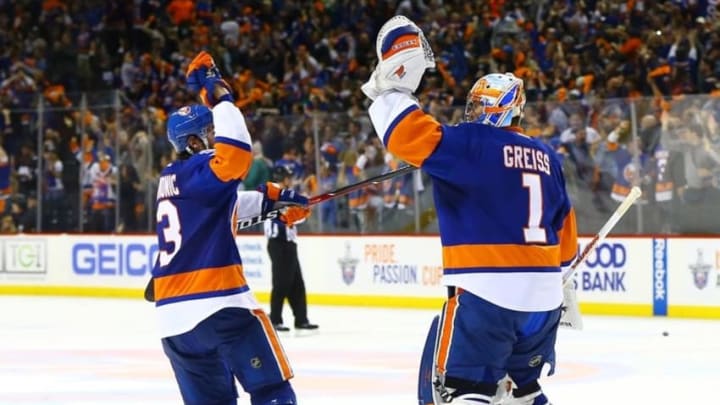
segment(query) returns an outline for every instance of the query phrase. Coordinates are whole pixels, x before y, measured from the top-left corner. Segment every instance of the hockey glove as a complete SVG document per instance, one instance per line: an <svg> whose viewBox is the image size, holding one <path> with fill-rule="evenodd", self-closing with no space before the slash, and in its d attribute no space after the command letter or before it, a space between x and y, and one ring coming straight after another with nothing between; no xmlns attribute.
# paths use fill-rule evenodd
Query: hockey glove
<svg viewBox="0 0 720 405"><path fill-rule="evenodd" d="M433 52L422 31L415 23L403 16L395 16L388 20L379 31L376 43L376 48L378 63L368 82L363 85L361 89L369 98L373 99L383 92L390 90L395 90L413 94L419 85L426 69L435 67L435 61Z"/></svg>
<svg viewBox="0 0 720 405"><path fill-rule="evenodd" d="M291 227L295 224L303 222L307 218L311 215L311 210L307 207L295 206L291 206L282 209L279 218L282 222Z"/></svg>
<svg viewBox="0 0 720 405"><path fill-rule="evenodd" d="M232 90L228 83L222 79L220 72L211 56L206 51L201 51L191 62L188 67L186 74L186 82L190 90L198 93L203 103L207 106L211 108L221 101L229 101L233 103Z"/></svg>
<svg viewBox="0 0 720 405"><path fill-rule="evenodd" d="M256 190L263 193L262 212L265 213L272 210L294 205L303 207L308 205L308 201L307 197L301 195L294 190L280 187L277 183L267 182L265 184L261 185Z"/></svg>

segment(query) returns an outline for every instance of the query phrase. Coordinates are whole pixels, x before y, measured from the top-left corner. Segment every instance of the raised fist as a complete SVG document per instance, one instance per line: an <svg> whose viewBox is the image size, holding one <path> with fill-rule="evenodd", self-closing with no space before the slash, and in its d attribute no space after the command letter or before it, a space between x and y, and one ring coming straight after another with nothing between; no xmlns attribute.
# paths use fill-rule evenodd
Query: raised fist
<svg viewBox="0 0 720 405"><path fill-rule="evenodd" d="M188 67L186 74L186 83L191 91L197 92L202 101L206 106L211 107L221 101L233 101L231 88L223 79L212 57L206 51L201 51L191 62Z"/></svg>

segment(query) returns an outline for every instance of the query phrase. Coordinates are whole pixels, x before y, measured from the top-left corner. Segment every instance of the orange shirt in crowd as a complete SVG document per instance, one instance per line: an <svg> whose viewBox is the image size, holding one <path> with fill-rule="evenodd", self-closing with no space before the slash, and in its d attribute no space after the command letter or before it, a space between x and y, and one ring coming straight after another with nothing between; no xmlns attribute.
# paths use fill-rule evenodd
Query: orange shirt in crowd
<svg viewBox="0 0 720 405"><path fill-rule="evenodd" d="M47 12L52 10L56 8L63 8L65 7L62 1L60 0L45 0L42 5L42 9Z"/></svg>
<svg viewBox="0 0 720 405"><path fill-rule="evenodd" d="M195 16L195 3L191 0L172 0L166 9L167 13L171 18L174 24L177 25L188 22L188 23L193 21Z"/></svg>

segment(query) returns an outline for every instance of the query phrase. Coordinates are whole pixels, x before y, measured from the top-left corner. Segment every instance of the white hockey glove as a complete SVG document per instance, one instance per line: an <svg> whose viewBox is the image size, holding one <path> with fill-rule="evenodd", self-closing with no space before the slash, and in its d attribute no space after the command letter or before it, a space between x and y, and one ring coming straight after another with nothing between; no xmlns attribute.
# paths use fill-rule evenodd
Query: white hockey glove
<svg viewBox="0 0 720 405"><path fill-rule="evenodd" d="M369 80L361 88L365 95L373 100L381 93L390 90L396 90L406 92L410 94L414 93L419 85L426 69L435 67L434 54L421 29L409 19L403 16L394 16L383 25L378 34L376 44L378 63Z"/></svg>
<svg viewBox="0 0 720 405"><path fill-rule="evenodd" d="M559 326L571 329L579 330L583 330L583 324L576 295L576 291L573 280L569 280L563 287L563 296L562 311Z"/></svg>

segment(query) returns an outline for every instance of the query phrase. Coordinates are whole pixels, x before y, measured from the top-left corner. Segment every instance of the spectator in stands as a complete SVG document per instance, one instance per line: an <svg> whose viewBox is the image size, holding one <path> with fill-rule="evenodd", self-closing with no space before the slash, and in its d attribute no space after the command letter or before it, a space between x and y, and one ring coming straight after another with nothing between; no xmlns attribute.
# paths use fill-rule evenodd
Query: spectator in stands
<svg viewBox="0 0 720 405"><path fill-rule="evenodd" d="M42 192L43 202L43 230L50 231L61 231L65 229L65 217L66 197L62 178L63 176L63 164L60 160L56 151L51 148L47 148L44 154L44 158L43 169L44 167Z"/></svg>
<svg viewBox="0 0 720 405"><path fill-rule="evenodd" d="M253 161L247 175L243 181L243 186L245 190L254 190L271 179L271 168L273 167L273 163L269 159L264 156L262 144L256 140L253 144Z"/></svg>
<svg viewBox="0 0 720 405"><path fill-rule="evenodd" d="M663 133L661 123L654 115L646 115L642 117L639 136L640 154L638 159L642 165L640 175L644 197L648 203L646 208L647 216L645 231L654 233L659 232L668 233L672 232L674 206L679 197L677 190L685 184L685 177L679 169L681 162L679 153L670 149L662 143Z"/></svg>
<svg viewBox="0 0 720 405"><path fill-rule="evenodd" d="M328 164L338 166L340 162L339 156L343 149L343 144L337 133L336 129L333 125L328 123L323 127L322 136L322 142L320 147L320 151L323 158Z"/></svg>
<svg viewBox="0 0 720 405"><path fill-rule="evenodd" d="M18 230L14 222L12 215L8 214L4 214L0 219L0 234L17 234Z"/></svg>
<svg viewBox="0 0 720 405"><path fill-rule="evenodd" d="M31 192L26 196L19 196L13 200L11 213L18 232L23 232L28 233L37 231L37 198L35 192Z"/></svg>
<svg viewBox="0 0 720 405"><path fill-rule="evenodd" d="M708 183L707 177L712 177L712 175L720 166L720 162L717 156L709 150L705 142L704 133L702 127L694 123L682 125L678 131L681 143L681 150L684 164L685 194L689 191L701 188ZM682 198L689 198L686 194Z"/></svg>
<svg viewBox="0 0 720 405"><path fill-rule="evenodd" d="M527 0L466 3L405 1L390 5L381 2L370 8L363 3L329 2L308 5L284 2L213 2L206 0L170 0L163 2L46 2L35 11L28 2L5 2L0 8L0 40L5 51L0 59L0 109L0 125L7 154L20 161L22 145L36 138L38 122L55 135L51 141L64 168L64 186L70 210L76 210L77 162L89 164L96 160L95 154L108 143L120 150L110 151L117 161L127 152L143 182L169 158L171 152L164 140L163 115L191 101L182 87L186 65L199 47L212 48L220 68L230 79L249 122L270 159L280 159L285 142L295 143L300 162L312 162L302 143L316 132L312 122L325 119L310 115L320 111L341 113L360 123L361 142L370 130L359 88L376 56L371 38L388 15L398 11L410 13L426 31L430 43L440 44L437 72L428 73L419 97L424 106L451 120L463 111L450 108L458 103L457 88L490 70L504 69L524 78L529 101L526 122L531 124L533 107L538 115L536 126L547 142L555 143L580 112L588 141L595 143L594 129L604 138L623 120L629 118L628 100L649 96L682 116L683 100L668 98L676 94L720 93L720 38L717 19L699 9L696 2L628 2L601 1L544 3ZM81 96L78 91L93 91L113 88L121 91L119 128L133 135L128 144L108 140L110 122L101 116L100 132L80 121ZM338 136L337 120L330 119L320 138L321 153L332 164L345 146ZM13 165L23 195L32 187L27 165ZM77 129L84 128L93 139L92 160L84 160L85 138ZM45 94L43 120L35 116L37 93ZM619 110L605 110L597 100L610 100ZM706 135L712 149L720 150L720 143ZM87 93L87 105L103 105L93 101L94 93ZM109 115L116 115L114 102L107 102ZM78 162L69 155L82 150ZM278 116L296 114L289 121ZM143 157L150 149L153 159ZM145 130L147 138L135 136ZM649 111L640 107L639 116Z"/></svg>
<svg viewBox="0 0 720 405"><path fill-rule="evenodd" d="M12 194L11 179L11 156L9 156L3 146L3 137L0 135L0 215L10 213L10 205L8 201Z"/></svg>
<svg viewBox="0 0 720 405"><path fill-rule="evenodd" d="M699 187L689 188L685 190L682 209L679 210L676 216L675 227L677 231L683 234L701 234L716 235L717 231L720 227L720 192L711 173L706 169L699 169L695 175L699 181Z"/></svg>
<svg viewBox="0 0 720 405"><path fill-rule="evenodd" d="M575 112L570 115L568 122L568 126L560 135L560 143L569 143L575 140L577 133L581 131L584 132L585 139L585 143L592 146L601 140L599 133L593 128L586 124L585 118L581 112Z"/></svg>
<svg viewBox="0 0 720 405"><path fill-rule="evenodd" d="M118 226L118 232L136 232L142 230L139 225L141 216L143 212L139 207L144 206L143 194L144 186L133 164L123 163L119 167L118 176L119 217L121 222ZM114 216L115 212L109 213Z"/></svg>
<svg viewBox="0 0 720 405"><path fill-rule="evenodd" d="M89 223L88 230L95 232L111 232L115 230L115 214L118 179L118 170L113 164L109 155L101 152L98 157L98 161L92 164L89 171L89 176L92 188L90 200L91 215L89 219Z"/></svg>
<svg viewBox="0 0 720 405"><path fill-rule="evenodd" d="M313 196L317 193L315 186L309 184L308 180L310 177L315 175L318 170L316 163L318 158L316 155L315 142L314 136L311 134L307 134L302 143L302 152L299 157L300 157L302 167L302 171L305 175L301 189L305 194Z"/></svg>
<svg viewBox="0 0 720 405"><path fill-rule="evenodd" d="M569 127L567 108L562 104L562 100L558 100L556 95L552 99L545 103L545 107L548 113L547 121L553 128L553 136L559 136Z"/></svg>
<svg viewBox="0 0 720 405"><path fill-rule="evenodd" d="M280 122L277 116L273 115L265 115L260 118L261 123L261 127L257 138L262 142L264 150L265 156L274 162L282 158L286 147L289 147L291 143L286 141L285 136L287 133L287 128L284 123Z"/></svg>
<svg viewBox="0 0 720 405"><path fill-rule="evenodd" d="M594 155L594 166L593 177L591 183L591 189L593 193L593 202L596 208L603 212L611 212L610 208L612 204L610 197L611 191L617 177L623 175L618 164L618 155L625 145L621 143L621 139L626 141L630 135L630 121L622 121L614 130L609 133L606 140L599 143Z"/></svg>
<svg viewBox="0 0 720 405"><path fill-rule="evenodd" d="M571 169L572 173L566 173L566 175L577 180L584 189L589 189L593 179L594 168L593 147L594 145L588 141L588 134L587 127L582 127L574 131L569 141L563 142L559 150L566 157L565 161ZM598 136L596 131L594 136Z"/></svg>
<svg viewBox="0 0 720 405"><path fill-rule="evenodd" d="M17 192L21 195L26 196L30 195L32 193L37 193L38 160L32 145L27 143L21 146L20 153L19 155L15 156L14 171L18 186Z"/></svg>
<svg viewBox="0 0 720 405"><path fill-rule="evenodd" d="M333 165L326 161L323 161L321 165L321 170L319 176L317 193L320 194L330 192L337 188L338 179L337 166ZM338 226L338 202L335 198L322 203L319 205L320 217L322 221L322 229L326 232L331 232L336 230Z"/></svg>
<svg viewBox="0 0 720 405"><path fill-rule="evenodd" d="M304 168L298 154L297 146L289 142L283 147L283 153L281 157L273 163L273 167L283 166L287 168L292 175L292 183L295 188L299 190L299 188L302 183L302 179L305 174L304 172Z"/></svg>
<svg viewBox="0 0 720 405"><path fill-rule="evenodd" d="M412 173L405 175L396 177L387 181L383 182L384 207L388 209L396 209L403 212L412 201L413 195L413 188ZM386 151L385 158L386 171L391 171L399 168L405 163Z"/></svg>

